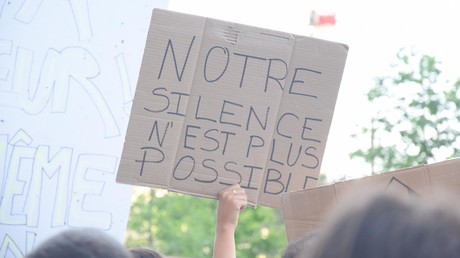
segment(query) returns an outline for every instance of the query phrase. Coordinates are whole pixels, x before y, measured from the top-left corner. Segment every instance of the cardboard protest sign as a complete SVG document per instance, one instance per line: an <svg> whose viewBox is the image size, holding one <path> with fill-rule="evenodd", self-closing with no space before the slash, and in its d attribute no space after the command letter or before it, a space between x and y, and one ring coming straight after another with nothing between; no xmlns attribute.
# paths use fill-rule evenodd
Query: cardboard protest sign
<svg viewBox="0 0 460 258"><path fill-rule="evenodd" d="M460 198L460 158L458 158L428 165L422 165L390 172L380 174L359 179L350 180L316 188L287 193L282 196L282 208L288 239L291 242L299 238L304 234L319 227L322 221L334 207L344 199L349 193L358 189L370 188L385 191L390 191L410 197L414 196L426 198L438 193L447 194L456 199Z"/></svg>
<svg viewBox="0 0 460 258"><path fill-rule="evenodd" d="M153 13L131 115L117 178L117 182L161 188L199 196L215 198L220 190L232 184L238 183L247 190L250 203L280 208L280 193L316 186L318 176L348 50L346 45L317 39L196 16L156 9Z"/></svg>

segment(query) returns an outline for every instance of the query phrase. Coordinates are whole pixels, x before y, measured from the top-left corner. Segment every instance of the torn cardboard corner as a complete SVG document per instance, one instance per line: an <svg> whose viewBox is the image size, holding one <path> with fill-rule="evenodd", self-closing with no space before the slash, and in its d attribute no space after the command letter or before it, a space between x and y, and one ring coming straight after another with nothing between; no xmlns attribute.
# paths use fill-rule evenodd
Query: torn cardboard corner
<svg viewBox="0 0 460 258"><path fill-rule="evenodd" d="M396 192L401 195L427 197L438 193L447 194L456 199L460 199L460 158L458 158L428 165L423 165L380 174L359 179L350 180L316 188L287 193L282 195L282 209L287 233L288 241L291 242L299 238L304 234L319 227L324 218L328 216L331 210L349 194L357 191L370 188L378 190Z"/></svg>
<svg viewBox="0 0 460 258"><path fill-rule="evenodd" d="M315 187L317 181L348 50L347 45L317 39L196 16L156 9L153 13L118 173L117 182L153 187L205 197L216 198L219 191L228 186L237 183L247 190L249 203L281 208L280 193Z"/></svg>

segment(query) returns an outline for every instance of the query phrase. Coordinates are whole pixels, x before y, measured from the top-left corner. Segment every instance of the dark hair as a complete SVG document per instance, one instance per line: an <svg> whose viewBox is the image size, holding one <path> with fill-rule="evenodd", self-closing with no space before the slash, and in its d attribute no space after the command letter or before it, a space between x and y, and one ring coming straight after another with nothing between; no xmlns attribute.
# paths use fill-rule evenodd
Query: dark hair
<svg viewBox="0 0 460 258"><path fill-rule="evenodd" d="M134 248L130 248L129 250L133 256L133 258L163 258L163 255L159 253L159 252L155 250L150 248L140 247L136 247Z"/></svg>
<svg viewBox="0 0 460 258"><path fill-rule="evenodd" d="M371 197L358 206L349 204L332 219L329 229L325 229L318 238L315 248L309 255L305 252L303 257L326 258L409 258L413 257L422 258L455 258L460 257L460 219L458 211L439 203L424 201L418 199L404 200L393 195L381 193Z"/></svg>
<svg viewBox="0 0 460 258"><path fill-rule="evenodd" d="M60 232L42 243L34 250L25 257L27 258L108 258L131 258L132 256L122 244L102 231L94 229L71 229Z"/></svg>
<svg viewBox="0 0 460 258"><path fill-rule="evenodd" d="M309 231L303 235L298 239L288 244L286 248L283 253L282 258L295 258L297 254L298 255L306 248L311 245L311 240L317 236L318 232L316 231Z"/></svg>

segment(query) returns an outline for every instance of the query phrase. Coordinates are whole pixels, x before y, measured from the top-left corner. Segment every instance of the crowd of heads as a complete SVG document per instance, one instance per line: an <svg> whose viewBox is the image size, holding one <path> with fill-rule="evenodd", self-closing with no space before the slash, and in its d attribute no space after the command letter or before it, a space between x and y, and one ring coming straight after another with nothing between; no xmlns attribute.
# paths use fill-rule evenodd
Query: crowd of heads
<svg viewBox="0 0 460 258"><path fill-rule="evenodd" d="M361 198L346 202L331 212L331 216L325 220L316 231L307 232L297 240L292 242L285 248L282 258L449 258L460 257L460 213L455 202L450 203L429 201L419 198L401 198L393 194L383 193L374 193ZM64 231L42 243L25 258L56 258L60 257L75 258L160 258L164 256L155 250L143 247L127 249L120 243L101 231L90 229L74 229Z"/></svg>

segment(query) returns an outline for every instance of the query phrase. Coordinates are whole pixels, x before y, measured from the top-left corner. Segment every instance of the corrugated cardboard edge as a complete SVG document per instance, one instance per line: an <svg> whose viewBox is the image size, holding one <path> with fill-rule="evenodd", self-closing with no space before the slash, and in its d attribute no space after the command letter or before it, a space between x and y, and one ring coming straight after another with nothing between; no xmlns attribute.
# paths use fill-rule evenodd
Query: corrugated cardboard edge
<svg viewBox="0 0 460 258"><path fill-rule="evenodd" d="M292 242L307 232L314 230L320 227L326 217L329 216L330 212L340 201L342 197L338 189L345 188L354 183L362 185L364 181L369 180L373 181L376 180L390 179L402 176L415 176L411 173L423 172L421 181L426 183L420 193L422 197L427 197L436 194L448 195L447 197L456 199L460 198L460 158L455 158L436 163L416 166L365 177L336 183L324 186L282 194L282 210L285 223L288 242ZM304 206L309 204L318 208L310 209ZM329 198L324 194L329 194Z"/></svg>
<svg viewBox="0 0 460 258"><path fill-rule="evenodd" d="M282 203L282 208L286 229L286 230L290 229L287 233L289 243L298 238L296 237L315 229L322 223L317 218L323 218L329 211L333 207L337 204L337 198L335 184L325 186L292 192L287 195L285 194L281 195ZM305 205L305 203L313 203L318 209L303 209L302 219L299 219L298 212L293 211L299 211L299 205ZM291 214L295 214L295 216L290 216ZM311 223L304 223L307 221Z"/></svg>

